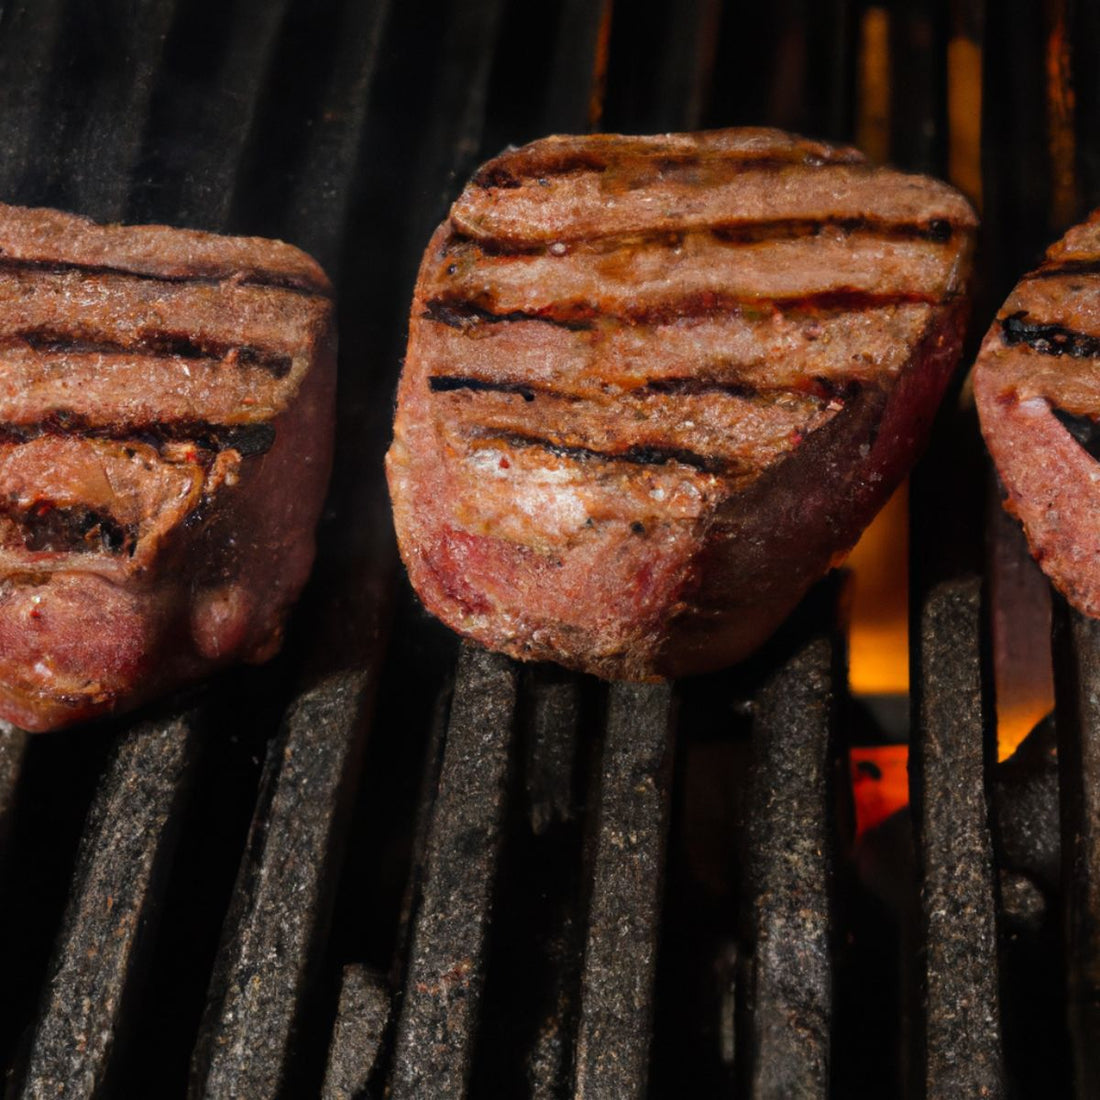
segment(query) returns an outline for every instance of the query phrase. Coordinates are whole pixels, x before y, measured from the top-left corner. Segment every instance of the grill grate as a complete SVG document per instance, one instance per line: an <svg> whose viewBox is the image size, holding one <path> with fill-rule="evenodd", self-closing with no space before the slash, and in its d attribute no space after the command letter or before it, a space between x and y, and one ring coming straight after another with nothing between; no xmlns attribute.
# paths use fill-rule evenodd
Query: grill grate
<svg viewBox="0 0 1100 1100"><path fill-rule="evenodd" d="M995 772L980 531L986 474L972 422L947 414L913 486L914 878L899 870L884 904L854 869L845 763L857 711L845 693L841 581L823 583L762 655L736 670L670 686L608 685L461 647L418 609L398 578L381 469L411 289L421 248L467 172L504 143L598 126L627 132L764 122L844 140L859 134L877 156L981 186L988 228L976 318L986 319L1040 246L1100 193L1092 120L1097 76L1073 60L1100 40L1100 21L1086 4L1002 5L783 0L749 9L715 0L524 4L521 0L277 0L48 1L0 5L0 196L89 213L285 237L316 254L338 284L341 339L337 460L316 573L276 664L232 673L142 717L42 739L0 731L0 1056L11 1095L483 1096L982 1096L1095 1093L1095 758L1096 630L1062 610L1058 651L1063 879L1061 896L1051 874L1055 807L1049 751ZM985 76L981 126L963 96ZM1019 1043L1041 1013L1043 1044Z"/></svg>

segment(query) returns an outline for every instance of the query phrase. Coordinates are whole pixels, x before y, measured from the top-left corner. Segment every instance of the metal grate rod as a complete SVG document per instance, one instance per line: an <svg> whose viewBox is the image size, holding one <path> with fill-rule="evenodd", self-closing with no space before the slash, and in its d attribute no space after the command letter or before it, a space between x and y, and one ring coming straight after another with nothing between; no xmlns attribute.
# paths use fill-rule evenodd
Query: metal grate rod
<svg viewBox="0 0 1100 1100"><path fill-rule="evenodd" d="M840 639L835 625L835 598L819 608L818 599L808 601L808 632L795 651L768 679L755 700L750 818L754 941L751 1094L752 1098L825 1097L829 1086L833 980L830 883L833 869L835 776L834 712Z"/></svg>
<svg viewBox="0 0 1100 1100"><path fill-rule="evenodd" d="M188 19L206 18L210 15L192 8L182 12L164 46L165 66L198 65L198 73L192 80L180 79L169 94L162 90L154 96L151 117L152 132L171 137L143 150L146 164L153 169L155 179L140 178L126 215L130 220L161 220L165 208L171 211L172 224L223 230L228 226L242 158L228 152L246 147L258 107L260 90L265 85L290 0L244 0L224 8L215 24L219 33L210 37L211 53L199 59L192 56L178 57L181 41L194 50ZM216 64L210 64L216 50Z"/></svg>
<svg viewBox="0 0 1100 1100"><path fill-rule="evenodd" d="M193 714L144 723L131 729L120 740L98 790L84 832L68 910L65 915L19 1095L91 1096L98 1092L109 1072L119 1029L142 973L142 938L165 885L200 743Z"/></svg>
<svg viewBox="0 0 1100 1100"><path fill-rule="evenodd" d="M597 813L596 851L581 990L581 1009L576 1051L575 1096L589 1100L645 1097L654 1011L654 992L669 817L673 739L671 720L672 687L668 684L644 685L617 683L610 688Z"/></svg>
<svg viewBox="0 0 1100 1100"><path fill-rule="evenodd" d="M925 1004L923 1027L924 1091L929 1100L946 1100L961 1096L1003 1097L1005 1089L999 1000L996 872L990 827L987 767L991 766L992 748L982 669L982 589L979 577L963 577L935 583L923 596L920 606L915 660L914 737L910 760L911 792L914 806L923 932Z"/></svg>
<svg viewBox="0 0 1100 1100"><path fill-rule="evenodd" d="M329 1049L327 1066L322 1092L322 1100L352 1100L365 1091L379 1055L390 1016L390 994L385 980L358 964L350 964L344 967L335 1027Z"/></svg>
<svg viewBox="0 0 1100 1100"><path fill-rule="evenodd" d="M512 755L517 673L511 660L466 644L462 647L424 870L423 891L414 924L403 1004L398 1022L391 1093L395 1100L430 1097L440 1100L466 1095L484 976L492 892L502 849L509 764Z"/></svg>
<svg viewBox="0 0 1100 1100"><path fill-rule="evenodd" d="M298 698L288 713L281 735L271 743L261 790L211 986L211 995L192 1064L192 1095L270 1097L282 1093L293 1079L292 1056L302 1009L316 965L320 937L327 924L343 826L358 773L362 725L373 683L365 672L335 674Z"/></svg>

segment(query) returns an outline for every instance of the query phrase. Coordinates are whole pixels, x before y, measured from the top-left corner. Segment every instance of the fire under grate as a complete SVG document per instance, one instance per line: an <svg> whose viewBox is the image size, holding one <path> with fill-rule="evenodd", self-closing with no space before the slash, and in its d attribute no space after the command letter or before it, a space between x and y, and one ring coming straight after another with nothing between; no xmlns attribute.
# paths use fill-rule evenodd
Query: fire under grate
<svg viewBox="0 0 1100 1100"><path fill-rule="evenodd" d="M1100 43L1100 18L1084 5L876 4L783 0L751 10L719 0L592 2L211 0L0 5L0 198L130 221L146 220L286 238L314 253L338 285L341 343L337 465L316 574L275 664L232 673L140 716L46 738L0 732L0 1056L9 1096L651 1097L1092 1096L1097 1092L1098 856L1100 638L1095 627L1056 605L1057 722L1041 726L1010 762L995 764L988 555L979 523L992 491L972 420L948 405L911 487L912 806L859 845L854 841L847 751L864 736L845 680L845 579L826 580L761 655L736 670L671 685L609 685L461 646L417 608L396 566L381 468L419 251L470 169L507 143L591 127L640 132L755 122L863 144L871 153L981 189L985 223L977 327L1044 245L1100 196L1100 146L1088 142L1100 101L1100 75L1072 61Z"/></svg>

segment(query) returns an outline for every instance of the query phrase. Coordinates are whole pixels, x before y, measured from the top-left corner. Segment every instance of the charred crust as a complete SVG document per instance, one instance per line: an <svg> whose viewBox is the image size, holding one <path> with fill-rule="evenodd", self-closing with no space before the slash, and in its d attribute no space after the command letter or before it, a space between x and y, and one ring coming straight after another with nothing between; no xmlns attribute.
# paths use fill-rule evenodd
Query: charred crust
<svg viewBox="0 0 1100 1100"><path fill-rule="evenodd" d="M200 271L172 275L151 273L122 266L82 264L64 261L50 261L23 259L0 255L0 276L25 274L62 275L78 274L89 278L112 276L170 284L218 285L230 284L286 291L307 297L331 300L332 295L313 282L288 272L257 270L221 273Z"/></svg>
<svg viewBox="0 0 1100 1100"><path fill-rule="evenodd" d="M271 424L258 424L235 427L213 428L209 434L200 438L208 441L215 450L229 449L235 450L243 457L264 454L273 447L276 437L276 429Z"/></svg>
<svg viewBox="0 0 1100 1100"><path fill-rule="evenodd" d="M0 504L0 513L20 530L23 547L32 552L93 553L117 556L133 556L139 534L134 526L121 524L108 514L82 505L59 505L46 500L24 507L13 506L9 503Z"/></svg>
<svg viewBox="0 0 1100 1100"><path fill-rule="evenodd" d="M1042 354L1058 357L1067 355L1072 358L1100 358L1100 336L1079 332L1058 324L1029 321L1026 311L1019 311L1004 318L1001 323L1001 339L1006 346L1011 347L1023 344Z"/></svg>
<svg viewBox="0 0 1100 1100"><path fill-rule="evenodd" d="M701 454L686 448L635 445L616 451L606 451L582 446L561 444L545 437L516 433L506 433L493 436L507 447L538 447L556 456L582 462L620 462L643 466L661 466L675 463L693 468L702 472L719 474L727 472L727 462L721 457Z"/></svg>
<svg viewBox="0 0 1100 1100"><path fill-rule="evenodd" d="M459 298L435 298L427 301L421 318L467 332L484 325L526 322L539 322L574 331L591 331L602 321L649 325L667 324L684 319L698 319L727 314L740 314L750 319L767 317L778 311L790 316L814 317L875 310L913 304L938 305L951 301L951 296L913 292L873 292L850 288L838 288L789 297L757 298L706 291L683 296L674 300L615 311L602 310L588 300L554 301L539 311L495 312L486 305Z"/></svg>
<svg viewBox="0 0 1100 1100"><path fill-rule="evenodd" d="M165 331L141 331L130 341L117 341L104 338L91 339L54 329L36 328L11 333L5 337L5 343L20 342L40 353L66 355L99 354L134 354L158 358L211 359L231 362L264 370L277 380L287 377L292 369L293 361L291 355L250 345L238 345Z"/></svg>
<svg viewBox="0 0 1100 1100"><path fill-rule="evenodd" d="M774 171L792 167L816 170L836 165L850 166L864 164L864 158L857 150L840 147L825 150L800 146L763 153L754 153L741 150L653 150L640 143L616 148L574 148L557 152L546 150L508 154L488 163L472 177L471 183L480 190L516 189L531 181L545 187L547 180L589 172L599 174L618 171L626 175L643 170L665 175L694 170L703 165L727 166L731 173L752 170Z"/></svg>
<svg viewBox="0 0 1100 1100"><path fill-rule="evenodd" d="M553 241L528 241L499 236L472 236L456 228L441 255L450 256L456 249L473 248L485 256L500 257L531 255L564 255L567 247L605 253L651 245L674 249L680 247L688 237L702 237L733 246L816 237L828 231L850 236L858 234L879 240L918 241L946 244L967 227L948 219L940 218L923 221L892 221L870 217L837 217L825 216L717 223L682 229L659 227L612 234L568 237ZM448 275L455 274L455 264L449 264Z"/></svg>
<svg viewBox="0 0 1100 1100"><path fill-rule="evenodd" d="M720 393L731 397L750 398L760 394L760 388L744 382L726 381L704 377L670 377L648 382L642 387L645 392L660 395L687 396L710 393Z"/></svg>
<svg viewBox="0 0 1100 1100"><path fill-rule="evenodd" d="M1085 259L1073 259L1045 264L1037 270L1027 275L1023 281L1031 281L1051 279L1079 275L1100 275L1100 257Z"/></svg>
<svg viewBox="0 0 1100 1100"><path fill-rule="evenodd" d="M465 390L477 392L488 392L514 394L522 397L527 403L535 400L535 388L521 383L501 382L487 380L466 376L447 376L439 375L428 378L430 390L434 393L451 392ZM552 392L551 396L564 397L569 396Z"/></svg>
<svg viewBox="0 0 1100 1100"><path fill-rule="evenodd" d="M265 454L275 443L276 429L272 424L220 425L197 421L184 421L164 423L92 426L85 419L67 409L56 409L34 424L0 424L0 444L20 444L45 436L65 436L118 442L125 446L126 442L147 444L159 450L167 444L191 442L202 451L212 453L231 448L244 456Z"/></svg>
<svg viewBox="0 0 1100 1100"><path fill-rule="evenodd" d="M589 308L587 317L561 318L545 314L525 311L515 311L504 313L497 313L466 299L433 298L426 303L422 318L464 331L468 331L482 324L513 323L527 321L541 322L575 331L585 331L592 328L591 317L595 312Z"/></svg>

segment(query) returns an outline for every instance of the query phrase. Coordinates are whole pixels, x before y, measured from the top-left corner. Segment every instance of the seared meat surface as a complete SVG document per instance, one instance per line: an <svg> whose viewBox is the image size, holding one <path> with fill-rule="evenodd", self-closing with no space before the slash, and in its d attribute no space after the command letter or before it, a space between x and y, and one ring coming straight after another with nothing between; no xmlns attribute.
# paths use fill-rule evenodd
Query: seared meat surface
<svg viewBox="0 0 1100 1100"><path fill-rule="evenodd" d="M1100 617L1100 434L1097 424L1100 413L1100 211L1094 211L1087 221L1073 228L1047 251L1043 264L1016 285L982 343L974 374L975 396L984 436L1006 493L1005 507L1022 522L1032 554L1048 577L1075 607L1093 617Z"/></svg>
<svg viewBox="0 0 1100 1100"><path fill-rule="evenodd" d="M859 153L767 130L732 130L699 135L554 137L502 154L475 174L428 245L416 288L388 471L400 549L413 584L428 609L459 632L523 659L547 659L607 677L636 679L703 671L739 660L765 640L814 580L848 550L915 458L957 358L976 219L963 197L937 181L869 166Z"/></svg>
<svg viewBox="0 0 1100 1100"><path fill-rule="evenodd" d="M314 552L314 531L330 467L335 344L329 282L311 258L282 242L230 238L162 227L106 227L60 212L0 206L0 717L32 730L54 728L138 702L231 661L263 661L278 649L285 615L308 575Z"/></svg>

